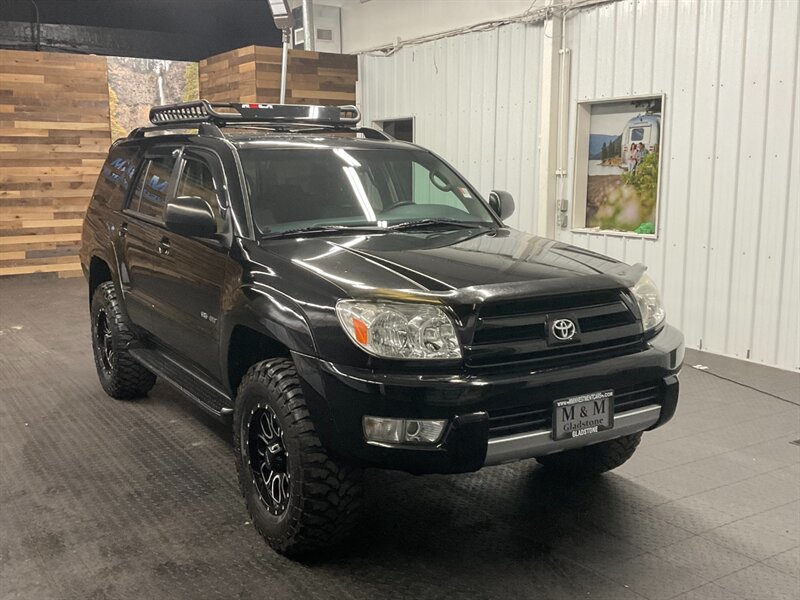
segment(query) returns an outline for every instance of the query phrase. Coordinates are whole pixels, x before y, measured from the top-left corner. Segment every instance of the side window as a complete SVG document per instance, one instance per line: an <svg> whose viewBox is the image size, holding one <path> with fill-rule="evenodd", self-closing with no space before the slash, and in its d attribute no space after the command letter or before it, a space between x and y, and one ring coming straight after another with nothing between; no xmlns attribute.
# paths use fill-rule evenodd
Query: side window
<svg viewBox="0 0 800 600"><path fill-rule="evenodd" d="M171 156L145 158L140 168L140 174L136 181L136 186L127 205L129 209L147 216L162 219L169 182L175 162L175 158Z"/></svg>
<svg viewBox="0 0 800 600"><path fill-rule="evenodd" d="M142 164L140 169L141 173L137 181L136 187L131 196L128 206L129 209L138 212L143 188L147 177L147 173L151 162L148 160Z"/></svg>
<svg viewBox="0 0 800 600"><path fill-rule="evenodd" d="M224 225L224 221L213 177L209 166L199 160L187 157L185 163L181 177L178 183L177 196L193 196L198 197L206 201L212 210L217 221L217 231L221 231Z"/></svg>
<svg viewBox="0 0 800 600"><path fill-rule="evenodd" d="M144 215L160 219L162 218L166 200L166 196L172 171L175 164L175 158L171 156L164 156L149 159L146 171L140 182L142 186L138 208L138 212Z"/></svg>
<svg viewBox="0 0 800 600"><path fill-rule="evenodd" d="M103 166L94 191L93 198L97 201L118 210L122 208L122 204L136 166L137 148L130 145L123 145L113 148Z"/></svg>

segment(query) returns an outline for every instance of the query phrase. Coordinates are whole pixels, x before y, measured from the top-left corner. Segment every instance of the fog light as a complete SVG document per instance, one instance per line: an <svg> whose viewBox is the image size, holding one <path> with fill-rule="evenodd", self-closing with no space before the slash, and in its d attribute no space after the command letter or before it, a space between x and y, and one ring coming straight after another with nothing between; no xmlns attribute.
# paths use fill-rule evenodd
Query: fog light
<svg viewBox="0 0 800 600"><path fill-rule="evenodd" d="M446 420L407 420L405 430L405 441L409 443L434 443L438 442L446 424Z"/></svg>
<svg viewBox="0 0 800 600"><path fill-rule="evenodd" d="M366 440L374 442L399 444L403 438L404 420L366 416L363 416L363 429Z"/></svg>
<svg viewBox="0 0 800 600"><path fill-rule="evenodd" d="M414 419L410 420L367 416L363 416L363 423L364 436L367 442L390 444L434 444L439 441L447 423L447 420L428 420Z"/></svg>

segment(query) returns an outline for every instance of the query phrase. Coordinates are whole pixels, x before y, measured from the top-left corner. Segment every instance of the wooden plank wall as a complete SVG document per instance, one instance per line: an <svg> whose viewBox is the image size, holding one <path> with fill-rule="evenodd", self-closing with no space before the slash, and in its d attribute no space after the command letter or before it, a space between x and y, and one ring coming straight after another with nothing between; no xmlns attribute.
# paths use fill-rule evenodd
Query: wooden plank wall
<svg viewBox="0 0 800 600"><path fill-rule="evenodd" d="M60 277L80 276L81 272L78 256L83 216L111 140L109 117L106 59L102 57L55 53L0 50L0 276L40 273L53 273Z"/></svg>
<svg viewBox="0 0 800 600"><path fill-rule="evenodd" d="M199 62L200 97L215 101L278 102L280 94L281 48L249 46L211 57ZM287 103L335 105L355 103L355 89L357 78L357 56L294 50L290 50L287 83Z"/></svg>
<svg viewBox="0 0 800 600"><path fill-rule="evenodd" d="M48 273L60 277L80 276L81 272L78 256L83 215L111 140L108 101L107 68L106 58L72 54L0 50L0 276ZM279 101L281 49L250 46L202 60L199 69L201 96L215 101L274 102ZM358 59L354 56L290 50L287 102L317 104L354 104Z"/></svg>

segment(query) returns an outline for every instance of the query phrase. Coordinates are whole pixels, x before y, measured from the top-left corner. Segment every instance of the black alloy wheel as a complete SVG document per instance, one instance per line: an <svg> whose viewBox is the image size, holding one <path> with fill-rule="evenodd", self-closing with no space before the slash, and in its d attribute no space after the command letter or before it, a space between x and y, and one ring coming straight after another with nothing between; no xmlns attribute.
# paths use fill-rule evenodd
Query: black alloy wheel
<svg viewBox="0 0 800 600"><path fill-rule="evenodd" d="M117 399L131 400L145 396L155 383L156 377L135 359L130 353L129 349L136 339L123 306L119 299L113 282L108 281L100 284L93 293L90 307L92 336L91 337L94 360L101 385L108 395Z"/></svg>
<svg viewBox="0 0 800 600"><path fill-rule="evenodd" d="M246 373L238 386L232 422L236 464L241 490L253 524L257 530L276 551L288 556L297 557L329 548L344 539L357 523L362 497L362 470L337 457L330 455L320 440L305 400L303 388L292 360L285 357L277 357L256 363Z"/></svg>
<svg viewBox="0 0 800 600"><path fill-rule="evenodd" d="M100 308L97 312L95 320L95 342L100 354L101 364L104 371L109 374L113 372L115 361L115 356L112 333L108 323L108 318L105 309Z"/></svg>
<svg viewBox="0 0 800 600"><path fill-rule="evenodd" d="M254 483L260 499L270 513L277 516L285 512L289 502L291 489L291 477L288 467L288 460L283 431L272 407L259 405L251 414L247 429L249 463Z"/></svg>

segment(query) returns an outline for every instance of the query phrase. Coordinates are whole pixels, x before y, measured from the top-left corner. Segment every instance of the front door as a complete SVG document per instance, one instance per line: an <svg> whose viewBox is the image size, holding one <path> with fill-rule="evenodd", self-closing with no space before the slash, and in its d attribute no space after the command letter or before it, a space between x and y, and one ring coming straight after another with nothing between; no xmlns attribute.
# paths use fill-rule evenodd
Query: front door
<svg viewBox="0 0 800 600"><path fill-rule="evenodd" d="M166 232L167 249L157 257L155 271L160 292L158 300L161 317L170 323L169 339L162 340L185 359L202 369L217 380L221 380L219 349L220 316L225 282L236 273L237 266L230 260L226 240L231 225L227 213L227 197L223 186L222 167L216 155L211 152L186 148L182 156L178 167L175 196L192 196L204 199L217 217L217 233L207 238L197 238Z"/></svg>

